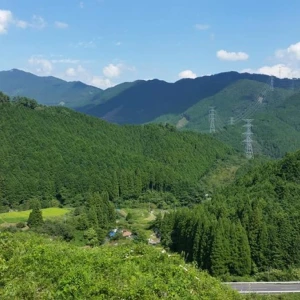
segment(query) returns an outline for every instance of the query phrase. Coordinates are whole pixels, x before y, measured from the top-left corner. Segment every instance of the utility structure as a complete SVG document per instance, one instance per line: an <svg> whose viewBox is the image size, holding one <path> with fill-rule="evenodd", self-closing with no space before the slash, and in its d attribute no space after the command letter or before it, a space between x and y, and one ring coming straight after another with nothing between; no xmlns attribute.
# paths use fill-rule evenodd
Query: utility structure
<svg viewBox="0 0 300 300"><path fill-rule="evenodd" d="M252 136L253 135L252 130L252 123L253 119L245 119L246 124L242 126L246 128L246 132L243 133L244 136L245 134L245 138L243 142L245 143L245 155L247 159L253 159L254 157L252 143L253 143Z"/></svg>
<svg viewBox="0 0 300 300"><path fill-rule="evenodd" d="M234 117L230 117L229 125L230 123L230 125L234 125Z"/></svg>
<svg viewBox="0 0 300 300"><path fill-rule="evenodd" d="M271 76L270 89L273 93L274 90L274 78L275 77Z"/></svg>
<svg viewBox="0 0 300 300"><path fill-rule="evenodd" d="M214 133L216 132L215 125L215 111L214 107L210 107L209 112L209 119L210 129L210 133Z"/></svg>
<svg viewBox="0 0 300 300"><path fill-rule="evenodd" d="M292 78L292 81L291 88L293 92L295 88L295 78Z"/></svg>

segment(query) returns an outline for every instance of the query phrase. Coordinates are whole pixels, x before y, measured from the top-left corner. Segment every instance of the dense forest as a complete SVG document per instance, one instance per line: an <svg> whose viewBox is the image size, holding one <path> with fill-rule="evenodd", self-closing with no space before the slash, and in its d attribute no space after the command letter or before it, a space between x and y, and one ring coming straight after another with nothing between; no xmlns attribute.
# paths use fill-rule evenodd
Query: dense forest
<svg viewBox="0 0 300 300"><path fill-rule="evenodd" d="M286 269L300 266L300 151L293 154L288 154L281 160L266 163L252 170L240 178L233 184L221 190L208 200L194 209L180 209L156 220L156 225L160 231L163 245L176 252L183 253L187 261L195 261L200 268L208 270L212 275L218 276L235 275L239 276L252 275L260 271L265 271L271 269Z"/></svg>
<svg viewBox="0 0 300 300"><path fill-rule="evenodd" d="M164 251L141 244L114 247L106 246L99 248L80 248L62 242L50 240L34 234L24 233L9 234L0 232L0 298L4 300L9 299L124 299L213 299L220 300L243 299L236 292L222 285L215 279L191 266L186 264L178 255L169 255Z"/></svg>
<svg viewBox="0 0 300 300"><path fill-rule="evenodd" d="M58 200L61 205L69 205L78 206L83 205L84 193L107 192L110 200L123 199L138 199L143 192L150 190L169 193L164 201L175 202L175 197L184 205L194 202L198 202L203 198L204 192L199 181L210 169L217 160L224 159L232 152L230 148L208 136L190 132L178 132L173 126L152 124L140 126L129 125L123 126L114 125L93 117L87 116L62 107L47 107L38 105L34 100L22 97L10 99L6 95L0 94L0 209L4 211L16 208L29 209L29 199L36 198L42 203L42 207L48 207L53 199Z"/></svg>

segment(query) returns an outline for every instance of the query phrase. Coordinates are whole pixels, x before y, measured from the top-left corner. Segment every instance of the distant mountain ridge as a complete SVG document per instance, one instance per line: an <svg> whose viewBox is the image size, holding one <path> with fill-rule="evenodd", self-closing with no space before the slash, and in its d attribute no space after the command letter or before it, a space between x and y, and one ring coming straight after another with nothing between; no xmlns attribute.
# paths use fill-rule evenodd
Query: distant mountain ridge
<svg viewBox="0 0 300 300"><path fill-rule="evenodd" d="M78 106L83 102L88 101L94 97L94 95L102 92L102 90L95 87L89 86L81 82L76 81L74 82L68 82L51 76L45 77L41 77L21 70L13 69L13 70L0 72L0 90L12 97L15 96L24 96L36 99L39 103L47 105L57 105L61 104L72 107Z"/></svg>
<svg viewBox="0 0 300 300"><path fill-rule="evenodd" d="M74 81L70 82L51 76L38 76L31 73L16 69L13 69L8 71L0 71L0 90L11 97L18 96L23 96L35 99L41 104L52 106L59 105L68 106L66 107L75 108L84 106L87 107L91 107L103 103L124 90L135 85L139 81L133 82L126 82L105 90L89 85L79 81Z"/></svg>
<svg viewBox="0 0 300 300"><path fill-rule="evenodd" d="M103 90L92 87L80 82L68 82L52 77L39 77L32 74L17 70L0 72L0 89L11 96L20 95L34 98L40 103L48 105L57 105L61 103L76 110L105 120L113 123L124 124L170 123L181 130L191 130L209 134L209 107L215 107L215 117L216 137L242 151L244 146L243 142L243 118L254 118L253 128L255 153L259 153L274 157L280 157L287 151L294 151L300 147L300 135L298 109L298 102L300 98L300 79L281 79L265 75L231 72L227 72L209 76L205 76L194 79L182 79L174 83L170 83L156 79L147 81L141 80L123 83L111 88ZM231 120L233 126L229 126Z"/></svg>
<svg viewBox="0 0 300 300"><path fill-rule="evenodd" d="M79 111L102 118L108 121L121 124L140 124L150 122L160 116L167 114L177 114L182 113L187 109L203 99L211 96L219 92L229 85L239 80L248 79L266 83L270 78L265 75L250 74L246 73L240 74L236 72L227 72L209 76L199 77L195 79L183 79L173 83L169 83L156 79L148 81L140 81L138 84L123 91L108 101L97 105L77 108Z"/></svg>
<svg viewBox="0 0 300 300"><path fill-rule="evenodd" d="M271 81L271 77L266 75L253 74L233 72L227 72L214 75L199 77L195 79L183 79L173 83L169 83L156 79L148 81L141 81L137 84L121 92L104 103L91 106L77 108L79 111L102 118L108 121L121 124L141 124L151 122L157 118L167 114L181 114L194 105L199 102L218 93L227 87L241 80L250 80L259 83L269 84ZM293 81L274 78L274 85L278 88L286 88Z"/></svg>

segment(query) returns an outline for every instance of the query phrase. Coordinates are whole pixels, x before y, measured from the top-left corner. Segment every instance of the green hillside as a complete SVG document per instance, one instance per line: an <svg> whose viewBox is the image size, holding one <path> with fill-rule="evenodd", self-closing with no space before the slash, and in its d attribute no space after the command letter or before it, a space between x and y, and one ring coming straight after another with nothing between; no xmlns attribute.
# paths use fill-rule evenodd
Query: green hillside
<svg viewBox="0 0 300 300"><path fill-rule="evenodd" d="M167 114L172 114L179 115L185 112L189 108L207 98L211 97L227 88L229 86L240 80L246 80L253 81L258 84L270 82L270 77L265 75L251 74L246 73L240 74L236 72L227 72L209 76L205 76L194 79L183 79L173 83L169 83L159 80L140 81L135 85L119 93L104 103L90 106L77 108L79 110L88 114L103 118L111 122L122 124L141 124L151 122L155 119ZM291 83L289 80L283 80L275 79L276 86L285 88L290 87Z"/></svg>
<svg viewBox="0 0 300 300"><path fill-rule="evenodd" d="M163 221L157 221L157 225L161 230L163 244L172 250L180 253L184 251L187 261L196 261L198 266L203 269L207 269L211 274L225 278L229 275L244 276L255 275L259 272L267 272L273 269L284 270L295 268L300 268L300 184L300 151L286 155L282 160L269 162L255 168L240 178L234 183L216 193L209 199L194 209L183 209L165 215ZM286 274L285 280L293 280L291 269Z"/></svg>
<svg viewBox="0 0 300 300"><path fill-rule="evenodd" d="M123 83L104 91L84 84L80 82L68 82L52 77L39 77L32 74L17 70L0 72L0 89L12 96L21 95L37 99L39 103L50 105L57 105L61 102L66 106L81 112L98 117L113 123L127 124L169 123L181 130L190 130L209 134L209 108L214 107L215 117L216 137L242 153L244 146L243 141L244 119L249 118L253 119L253 145L255 154L273 157L282 157L287 151L294 151L300 147L299 128L299 119L296 100L290 100L291 96L297 97L300 86L300 80L296 80L273 78L274 84L274 92L270 87L271 77L265 75L231 72L222 73L210 76L205 76L194 79L184 79L173 83L169 83L159 80L139 81ZM229 125L231 120L233 125Z"/></svg>
<svg viewBox="0 0 300 300"><path fill-rule="evenodd" d="M113 125L99 119L87 116L62 107L47 107L30 105L32 100L25 101L22 97L18 102L0 104L0 196L2 210L21 205L26 210L29 198L37 197L42 201L44 208L54 198L65 204L80 203L80 195L89 192L100 192L107 191L111 199L137 199L146 189L170 193L176 196L183 204L192 201L199 201L203 195L203 189L199 182L217 160L226 158L232 150L216 140L208 136L190 132L178 132L175 127L151 124L142 126L129 125L125 126Z"/></svg>
<svg viewBox="0 0 300 300"><path fill-rule="evenodd" d="M267 84L260 83L252 80L240 80L211 97L202 100L181 114L162 116L154 121L158 123L170 123L177 126L180 130L191 130L205 133L209 133L209 111L210 107L214 107L215 111L215 123L216 131L215 136L222 141L227 143L233 146L240 151L243 151L243 146L244 119L248 118L253 119L253 129L254 151L256 154L265 155L273 157L281 157L287 152L294 151L300 147L299 114L297 114L299 94L290 89L277 88L272 92ZM233 125L230 125L230 118L233 117Z"/></svg>

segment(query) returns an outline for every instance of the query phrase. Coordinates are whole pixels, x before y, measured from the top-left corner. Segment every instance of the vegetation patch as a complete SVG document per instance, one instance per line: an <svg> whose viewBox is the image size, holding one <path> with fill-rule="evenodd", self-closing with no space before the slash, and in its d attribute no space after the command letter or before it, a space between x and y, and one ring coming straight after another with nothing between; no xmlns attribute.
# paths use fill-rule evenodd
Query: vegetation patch
<svg viewBox="0 0 300 300"><path fill-rule="evenodd" d="M5 223L10 223L27 222L31 210L28 210L24 211L14 211L6 213L1 213L0 216L0 224ZM40 210L42 211L43 218L46 219L60 218L66 214L70 212L70 209L62 208L56 208L52 207L54 208L48 208Z"/></svg>

